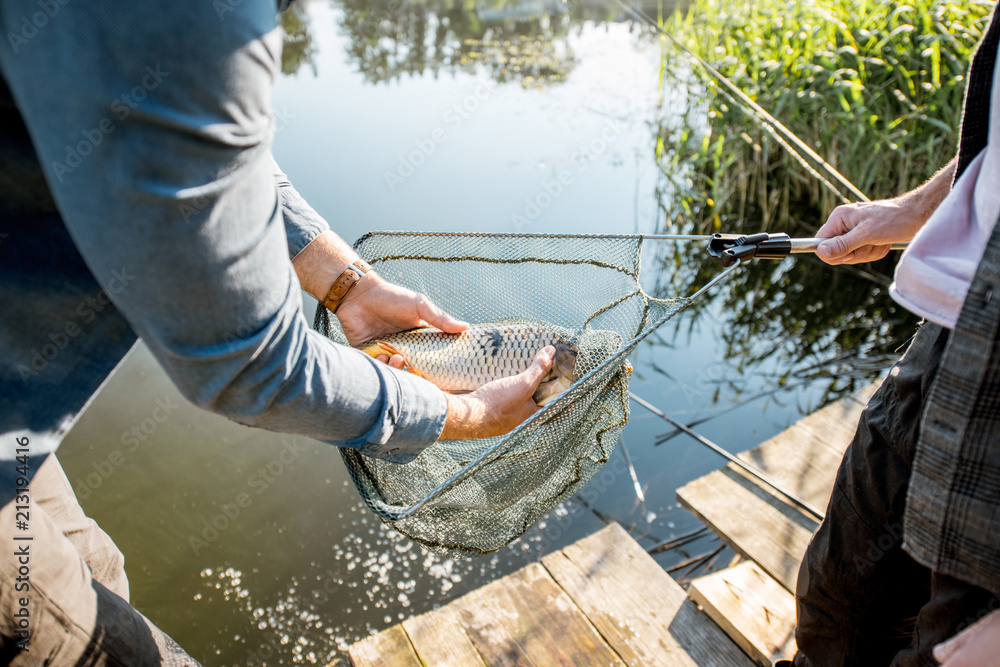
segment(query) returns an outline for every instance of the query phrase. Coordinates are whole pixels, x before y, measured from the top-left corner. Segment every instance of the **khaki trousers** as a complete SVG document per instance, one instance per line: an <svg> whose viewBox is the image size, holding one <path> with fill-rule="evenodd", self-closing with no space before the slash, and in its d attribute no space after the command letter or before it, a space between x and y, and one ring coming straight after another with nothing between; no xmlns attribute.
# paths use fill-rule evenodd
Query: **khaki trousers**
<svg viewBox="0 0 1000 667"><path fill-rule="evenodd" d="M177 644L128 603L129 591L122 555L108 535L85 515L56 457L49 454L30 481L28 507L18 506L17 498L0 510L0 664L21 665L177 665L198 665ZM17 521L26 519L27 531L17 530Z"/></svg>

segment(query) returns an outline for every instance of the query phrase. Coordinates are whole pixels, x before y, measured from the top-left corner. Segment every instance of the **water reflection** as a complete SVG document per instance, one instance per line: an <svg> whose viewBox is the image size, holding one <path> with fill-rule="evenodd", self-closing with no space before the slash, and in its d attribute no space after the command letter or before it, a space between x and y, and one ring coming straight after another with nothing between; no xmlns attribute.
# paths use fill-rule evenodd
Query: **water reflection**
<svg viewBox="0 0 1000 667"><path fill-rule="evenodd" d="M407 0L341 0L335 3L342 11L340 26L348 40L347 54L365 80L372 83L392 82L406 76L485 72L498 83L518 82L526 86L542 87L564 81L578 62L568 38L572 30L579 31L585 22L625 21L623 11L612 3L601 0L481 0L477 2L442 0L411 1ZM282 16L285 37L282 69L284 74L295 74L305 64L315 71L314 50L305 12L294 7ZM672 11L674 2L652 2L645 8L655 12Z"/></svg>
<svg viewBox="0 0 1000 667"><path fill-rule="evenodd" d="M717 287L711 308L721 307L721 335L728 359L733 359L740 371L767 378L774 388L793 382L825 381L828 400L841 396L874 379L895 358L895 350L914 333L917 318L891 300L887 291L896 256L859 267L830 267L809 253L782 260L755 260ZM674 107L659 125L654 151L662 174L656 193L663 216L661 231L688 234L785 232L794 237L811 237L839 201L825 194L817 179L781 153L785 150L731 100L699 75L700 71L677 66L676 55L665 53L664 88L685 93L673 98ZM659 271L655 290L660 297L692 293L720 271L701 243L678 242L661 247L656 262L667 270ZM706 300L689 307L687 326L693 326L710 306ZM729 382L730 391L738 395L754 392ZM895 193L871 193L877 198Z"/></svg>
<svg viewBox="0 0 1000 667"><path fill-rule="evenodd" d="M366 80L374 83L394 81L403 76L418 76L427 72L436 77L442 73L474 72L482 66L497 82L520 81L536 85L545 85L564 80L575 64L575 57L566 39L570 26L565 4L560 0L523 0L516 2L471 3L435 0L424 3L394 1L343 0L342 28L349 39L348 54Z"/></svg>
<svg viewBox="0 0 1000 667"><path fill-rule="evenodd" d="M317 73L315 61L317 49L312 39L312 35L309 29L309 15L300 3L293 3L289 10L283 12L280 16L281 25L284 32L282 54L282 75L296 75L304 64L312 70L314 77Z"/></svg>
<svg viewBox="0 0 1000 667"><path fill-rule="evenodd" d="M349 241L373 229L513 231L512 220L560 169L572 170L576 181L523 231L592 233L714 229L715 219L731 230L813 224L803 211L779 221L726 192L758 192L761 183L726 171L728 155L738 155L738 129L714 125L714 136L730 137L709 162L698 155L713 106L698 82L677 80L686 64L668 61L661 108L655 109L659 56L655 42L605 2L457 4L439 0L405 3L323 0L303 15L286 16L285 73L275 90L276 106L295 114L275 140L276 157L311 204ZM125 551L135 604L207 665L345 664L344 646L405 616L429 610L617 520L647 547L692 531L701 524L673 499L676 487L723 464L688 441L651 446L668 435L664 423L634 408L625 436L645 502L639 502L627 463L619 452L577 497L561 505L513 544L483 559L456 561L425 553L380 523L361 503L334 449L312 441L266 490L258 491L254 475L271 465L284 446L282 436L235 425L184 404L145 349L140 349L115 376L60 449L73 484L91 473L164 396L182 405L115 474L81 502ZM852 274L799 260L754 264L657 333L635 358L632 389L678 419L705 420L698 431L735 452L752 447L820 404L829 387L841 387L837 357L853 355L856 344L872 355L893 336L867 330L866 301L884 320L892 317L872 283ZM483 76L508 78L405 186L389 191L383 173L442 121L442 111L471 94ZM718 272L700 246L665 244L643 266L644 285L667 297L692 291ZM205 546L190 544L240 494L252 494L253 504ZM707 536L655 558L668 568L715 549ZM624 129L607 152L580 157L611 121ZM523 60L514 59L513 44L539 43ZM846 314L856 331L839 331L835 313Z"/></svg>

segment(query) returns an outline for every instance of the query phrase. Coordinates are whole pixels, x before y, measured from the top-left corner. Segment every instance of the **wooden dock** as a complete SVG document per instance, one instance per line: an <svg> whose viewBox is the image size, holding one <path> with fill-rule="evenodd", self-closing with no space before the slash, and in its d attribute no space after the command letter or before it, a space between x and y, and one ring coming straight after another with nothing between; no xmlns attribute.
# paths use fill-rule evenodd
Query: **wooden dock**
<svg viewBox="0 0 1000 667"><path fill-rule="evenodd" d="M775 660L792 657L795 651L794 632L795 616L794 593L798 569L809 541L819 524L815 517L800 510L775 491L731 464L683 486L676 494L679 501L707 525L729 546L746 560L735 566L693 581L688 593L757 664L769 667ZM880 383L871 384L849 397L810 414L785 431L737 457L765 473L767 477L813 507L825 512L841 459L852 438L864 405Z"/></svg>
<svg viewBox="0 0 1000 667"><path fill-rule="evenodd" d="M695 580L686 593L617 523L431 612L407 620L350 646L349 654L357 667L505 666L509 665L624 666L650 665L715 667L763 665L794 655L794 587L798 564L818 522L731 464L694 481L677 491L678 499L745 559L740 564ZM850 440L864 404L876 384L800 420L795 426L739 456L812 506L825 509L841 457Z"/></svg>
<svg viewBox="0 0 1000 667"><path fill-rule="evenodd" d="M354 665L396 667L490 665L559 665L568 667L653 665L743 667L754 664L687 596L684 591L618 524L611 524L597 533L464 596L442 608L408 620L349 648Z"/></svg>

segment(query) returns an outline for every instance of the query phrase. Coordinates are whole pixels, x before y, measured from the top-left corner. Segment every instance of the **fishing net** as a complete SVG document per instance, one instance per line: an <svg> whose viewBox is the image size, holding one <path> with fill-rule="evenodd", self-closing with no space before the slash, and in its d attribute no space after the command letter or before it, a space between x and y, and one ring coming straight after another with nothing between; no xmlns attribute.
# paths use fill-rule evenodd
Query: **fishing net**
<svg viewBox="0 0 1000 667"><path fill-rule="evenodd" d="M629 416L628 387L631 370L626 358L638 342L684 307L691 298L660 300L645 295L638 282L642 237L618 236L375 232L362 237L354 247L385 279L425 294L447 312L470 323L516 321L537 323L560 333L579 348L573 385L543 410L505 436L485 439L437 442L408 464L396 464L365 456L350 448L340 450L352 479L368 507L391 526L428 548L457 555L477 555L499 549L520 535L556 505L574 494L608 461ZM316 317L316 329L339 343L347 343L333 316L320 304Z"/></svg>

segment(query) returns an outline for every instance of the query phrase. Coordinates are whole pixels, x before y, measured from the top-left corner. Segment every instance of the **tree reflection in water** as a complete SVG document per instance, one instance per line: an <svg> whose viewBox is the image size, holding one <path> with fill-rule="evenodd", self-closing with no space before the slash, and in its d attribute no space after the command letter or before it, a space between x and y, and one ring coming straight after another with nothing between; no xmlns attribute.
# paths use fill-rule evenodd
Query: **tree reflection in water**
<svg viewBox="0 0 1000 667"><path fill-rule="evenodd" d="M526 87L543 87L564 81L578 62L568 39L574 30L578 32L585 22L622 22L626 17L619 7L604 0L333 0L342 13L339 25L348 40L347 55L367 81L374 83L391 82L404 76L464 72L471 74L485 72L497 83L517 82ZM282 20L286 32L283 73L294 75L304 63L315 70L314 53L303 12L294 12L294 6ZM647 9L655 13L673 8L673 2L650 2L646 0Z"/></svg>
<svg viewBox="0 0 1000 667"><path fill-rule="evenodd" d="M341 0L343 15L341 27L349 39L348 54L366 80L377 83L396 80L405 75L418 76L428 72L436 77L441 73L486 71L496 82L518 81L525 85L543 86L564 81L577 62L567 40L571 26L566 4L560 0L523 0L516 2L457 2L449 0L429 0L425 2L406 2L399 0Z"/></svg>
<svg viewBox="0 0 1000 667"><path fill-rule="evenodd" d="M721 304L721 333L726 357L742 374L773 374L775 386L826 378L827 399L836 398L872 379L895 359L895 350L912 335L917 319L889 299L887 291L895 257L860 267L830 267L808 254L777 262L761 259L735 273L707 298L691 305L678 326L694 327L710 307ZM687 233L782 231L795 236L812 236L835 204L811 176L780 156L781 148L691 69L691 64L665 43L661 85L664 95L662 118L655 124L655 155L661 176L655 195L661 212L660 232ZM622 10L602 0L482 0L474 2L451 0L334 0L341 11L340 26L347 39L347 56L366 80L375 84L412 76L462 73L485 75L499 83L516 82L528 87L545 87L565 81L577 63L570 41L586 21L624 21ZM655 295L667 297L693 293L720 270L699 243L664 243L657 247ZM304 63L315 69L314 49L303 17L285 19L286 36L283 71L294 74ZM669 15L673 4L659 8L654 1L644 8L653 15ZM735 396L760 389L733 385L728 392ZM651 339L650 346L666 342L662 334ZM850 164L840 168L850 177Z"/></svg>

